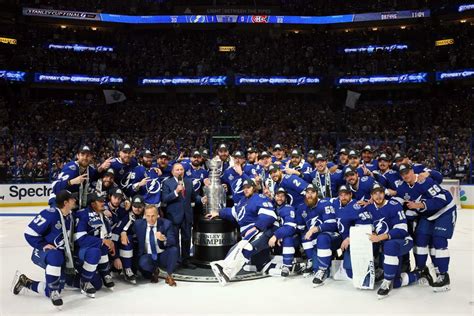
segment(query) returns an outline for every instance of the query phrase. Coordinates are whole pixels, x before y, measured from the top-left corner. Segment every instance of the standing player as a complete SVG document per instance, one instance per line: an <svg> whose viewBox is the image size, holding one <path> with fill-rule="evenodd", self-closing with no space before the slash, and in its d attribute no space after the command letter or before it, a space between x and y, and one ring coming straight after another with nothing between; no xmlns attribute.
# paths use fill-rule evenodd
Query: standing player
<svg viewBox="0 0 474 316"><path fill-rule="evenodd" d="M111 159L109 163L110 167L114 170L115 176L115 181L122 190L128 195L130 194L129 190L132 183L130 178L130 174L132 170L139 164L134 156L134 152L130 144L124 144L120 149L119 153L119 157Z"/></svg>
<svg viewBox="0 0 474 316"><path fill-rule="evenodd" d="M132 171L130 176L132 183L131 188L134 194L133 195L137 194L141 195L144 199L146 204L151 204L159 207L161 203L161 188L160 177L156 170L157 168L152 168L153 160L153 155L150 150L145 150L143 154L143 164L136 167Z"/></svg>

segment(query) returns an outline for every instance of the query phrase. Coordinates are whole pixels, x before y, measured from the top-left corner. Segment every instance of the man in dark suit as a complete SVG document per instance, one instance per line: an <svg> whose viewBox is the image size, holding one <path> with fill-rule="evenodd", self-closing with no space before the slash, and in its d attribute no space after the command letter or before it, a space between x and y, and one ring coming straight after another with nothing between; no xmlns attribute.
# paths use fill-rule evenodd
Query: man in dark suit
<svg viewBox="0 0 474 316"><path fill-rule="evenodd" d="M175 227L177 232L180 232L181 242L181 267L193 269L197 267L189 262L191 241L191 230L193 222L193 209L191 205L192 201L199 203L206 204L207 200L206 197L199 196L194 190L192 180L188 178L184 178L184 167L179 163L173 164L172 172L172 176L163 182L162 189L162 201L167 204L167 210L166 217L172 222Z"/></svg>
<svg viewBox="0 0 474 316"><path fill-rule="evenodd" d="M155 205L147 205L145 209L144 219L135 220L134 227L138 242L138 263L139 269L144 277L151 279L151 283L157 283L160 271L159 267L166 269L167 275L164 281L171 286L176 286L176 283L172 276L177 264L179 252L177 245L177 237L175 229L172 223L168 220L160 217L157 209Z"/></svg>

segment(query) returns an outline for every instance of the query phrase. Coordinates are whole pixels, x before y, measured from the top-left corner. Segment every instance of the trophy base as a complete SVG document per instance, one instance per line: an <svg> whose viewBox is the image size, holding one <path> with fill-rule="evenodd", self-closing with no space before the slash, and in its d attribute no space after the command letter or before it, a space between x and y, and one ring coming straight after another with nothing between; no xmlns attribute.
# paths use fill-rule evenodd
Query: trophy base
<svg viewBox="0 0 474 316"><path fill-rule="evenodd" d="M210 262L224 259L228 252L237 242L239 237L236 226L231 222L220 219L214 219L210 220L201 215L196 221L194 226L193 235L194 255L192 259L193 263L200 267L209 268L209 264Z"/></svg>

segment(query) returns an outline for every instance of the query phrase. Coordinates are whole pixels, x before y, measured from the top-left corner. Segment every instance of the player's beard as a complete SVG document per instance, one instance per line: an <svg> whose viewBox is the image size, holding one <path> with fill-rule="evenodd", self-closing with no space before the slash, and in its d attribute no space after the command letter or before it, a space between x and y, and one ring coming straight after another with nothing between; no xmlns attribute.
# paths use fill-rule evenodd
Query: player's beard
<svg viewBox="0 0 474 316"><path fill-rule="evenodd" d="M197 160L196 160L192 162L192 164L194 167L198 167L202 164Z"/></svg>
<svg viewBox="0 0 474 316"><path fill-rule="evenodd" d="M317 197L313 198L305 197L305 204L309 207L311 208L315 206L317 202Z"/></svg>
<svg viewBox="0 0 474 316"><path fill-rule="evenodd" d="M152 165L152 161L144 161L143 164L146 168L150 168Z"/></svg>

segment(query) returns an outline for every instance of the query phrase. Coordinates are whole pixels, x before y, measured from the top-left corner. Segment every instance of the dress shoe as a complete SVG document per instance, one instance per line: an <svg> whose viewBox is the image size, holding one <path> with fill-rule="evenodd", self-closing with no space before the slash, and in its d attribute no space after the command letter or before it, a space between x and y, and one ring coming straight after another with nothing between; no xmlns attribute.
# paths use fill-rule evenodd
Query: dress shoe
<svg viewBox="0 0 474 316"><path fill-rule="evenodd" d="M165 279L166 284L167 284L172 287L176 287L176 285L177 285L175 281L171 275L168 275Z"/></svg>
<svg viewBox="0 0 474 316"><path fill-rule="evenodd" d="M158 283L159 279L159 277L160 271L158 267L154 269L154 271L151 278L151 283Z"/></svg>

